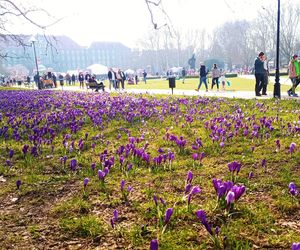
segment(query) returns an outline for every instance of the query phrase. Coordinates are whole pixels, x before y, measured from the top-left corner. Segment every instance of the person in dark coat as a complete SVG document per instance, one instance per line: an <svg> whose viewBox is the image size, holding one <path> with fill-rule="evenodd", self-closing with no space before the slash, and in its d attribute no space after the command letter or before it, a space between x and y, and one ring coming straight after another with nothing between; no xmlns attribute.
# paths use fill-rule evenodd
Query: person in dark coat
<svg viewBox="0 0 300 250"><path fill-rule="evenodd" d="M181 74L182 76L182 83L184 84L186 76L186 69L183 67Z"/></svg>
<svg viewBox="0 0 300 250"><path fill-rule="evenodd" d="M207 78L208 70L207 72L206 67L203 63L200 65L199 76L199 81L200 81L197 89L194 90L199 91L201 87L202 83L204 83L206 88L206 92L208 91Z"/></svg>
<svg viewBox="0 0 300 250"><path fill-rule="evenodd" d="M80 84L80 88L84 88L84 76L82 72L81 71L78 77L78 79Z"/></svg>
<svg viewBox="0 0 300 250"><path fill-rule="evenodd" d="M145 85L147 82L147 73L144 69L143 73L143 77Z"/></svg>
<svg viewBox="0 0 300 250"><path fill-rule="evenodd" d="M71 77L72 83L72 85L75 85L76 78L74 74L73 73Z"/></svg>
<svg viewBox="0 0 300 250"><path fill-rule="evenodd" d="M57 78L55 74L53 72L52 74L52 78L55 88L57 88Z"/></svg>
<svg viewBox="0 0 300 250"><path fill-rule="evenodd" d="M59 78L60 84L62 88L63 91L64 80L64 77L61 73L58 78Z"/></svg>
<svg viewBox="0 0 300 250"><path fill-rule="evenodd" d="M116 91L116 74L113 70L112 67L108 72L109 85L109 89L111 90L111 86L113 86L113 87Z"/></svg>
<svg viewBox="0 0 300 250"><path fill-rule="evenodd" d="M264 60L264 53L262 52L261 51L255 61L254 65L255 75L256 83L255 88L255 92L256 96L261 96L260 92L263 87L265 84L265 77Z"/></svg>
<svg viewBox="0 0 300 250"><path fill-rule="evenodd" d="M123 71L119 69L119 72L118 72L121 77L120 79L122 90L126 89L125 88L124 85L126 78L126 77Z"/></svg>

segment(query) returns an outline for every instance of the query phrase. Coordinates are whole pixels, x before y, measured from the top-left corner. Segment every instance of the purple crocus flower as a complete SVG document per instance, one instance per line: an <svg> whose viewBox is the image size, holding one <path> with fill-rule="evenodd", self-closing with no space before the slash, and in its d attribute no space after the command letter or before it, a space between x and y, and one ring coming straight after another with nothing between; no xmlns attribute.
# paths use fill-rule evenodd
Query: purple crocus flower
<svg viewBox="0 0 300 250"><path fill-rule="evenodd" d="M215 235L218 235L220 231L220 228L217 226L215 229Z"/></svg>
<svg viewBox="0 0 300 250"><path fill-rule="evenodd" d="M10 149L9 152L9 158L11 159L12 158L14 154L14 150L12 149Z"/></svg>
<svg viewBox="0 0 300 250"><path fill-rule="evenodd" d="M198 153L193 153L192 157L194 161L198 160Z"/></svg>
<svg viewBox="0 0 300 250"><path fill-rule="evenodd" d="M128 172L132 169L133 165L134 164L130 163L127 168L127 172Z"/></svg>
<svg viewBox="0 0 300 250"><path fill-rule="evenodd" d="M160 203L161 201L162 205L166 206L166 203L164 199L162 198L160 198Z"/></svg>
<svg viewBox="0 0 300 250"><path fill-rule="evenodd" d="M296 196L300 193L299 192L295 183L293 182L292 181L289 185L289 192L292 196Z"/></svg>
<svg viewBox="0 0 300 250"><path fill-rule="evenodd" d="M96 167L96 163L92 163L91 165L91 169L94 171Z"/></svg>
<svg viewBox="0 0 300 250"><path fill-rule="evenodd" d="M7 159L6 161L6 165L10 167L12 167L12 163L11 163L10 159Z"/></svg>
<svg viewBox="0 0 300 250"><path fill-rule="evenodd" d="M166 210L164 223L165 225L168 224L173 213L173 208L169 208Z"/></svg>
<svg viewBox="0 0 300 250"><path fill-rule="evenodd" d="M104 171L105 176L107 176L109 172L109 168L107 166L106 168L105 166Z"/></svg>
<svg viewBox="0 0 300 250"><path fill-rule="evenodd" d="M153 199L155 203L156 206L158 206L158 202L157 197L154 193Z"/></svg>
<svg viewBox="0 0 300 250"><path fill-rule="evenodd" d="M29 147L29 145L25 144L22 149L23 154L26 155L28 151Z"/></svg>
<svg viewBox="0 0 300 250"><path fill-rule="evenodd" d="M17 188L19 191L21 184L22 186L22 181L21 180L17 180L16 183Z"/></svg>
<svg viewBox="0 0 300 250"><path fill-rule="evenodd" d="M125 159L123 155L121 155L119 160L121 167L123 164Z"/></svg>
<svg viewBox="0 0 300 250"><path fill-rule="evenodd" d="M105 177L105 173L103 172L101 171L103 170L98 170L98 176L99 180L103 181Z"/></svg>
<svg viewBox="0 0 300 250"><path fill-rule="evenodd" d="M150 250L158 250L158 240L156 239L152 240L151 239L150 246Z"/></svg>
<svg viewBox="0 0 300 250"><path fill-rule="evenodd" d="M196 214L198 218L206 229L212 236L213 234L213 233L210 225L208 224L205 211L203 210L198 210L196 213Z"/></svg>
<svg viewBox="0 0 300 250"><path fill-rule="evenodd" d="M252 154L254 152L255 146L252 146L251 148Z"/></svg>
<svg viewBox="0 0 300 250"><path fill-rule="evenodd" d="M77 160L76 159L72 159L70 162L70 169L73 171L75 171L77 166Z"/></svg>
<svg viewBox="0 0 300 250"><path fill-rule="evenodd" d="M298 243L293 243L292 246L292 250L300 250L300 242Z"/></svg>
<svg viewBox="0 0 300 250"><path fill-rule="evenodd" d="M193 174L191 170L189 170L187 174L186 184L187 183L191 183L193 179Z"/></svg>
<svg viewBox="0 0 300 250"><path fill-rule="evenodd" d="M158 151L158 153L162 154L163 152L164 154L164 150L161 148L159 148Z"/></svg>
<svg viewBox="0 0 300 250"><path fill-rule="evenodd" d="M236 202L244 193L246 189L244 185L239 186L235 185L236 186L233 186L231 190L234 194L234 198Z"/></svg>
<svg viewBox="0 0 300 250"><path fill-rule="evenodd" d="M291 154L295 152L296 145L293 141L290 145L289 150Z"/></svg>
<svg viewBox="0 0 300 250"><path fill-rule="evenodd" d="M248 178L250 179L254 177L254 173L251 171L250 173L249 171Z"/></svg>
<svg viewBox="0 0 300 250"><path fill-rule="evenodd" d="M188 183L185 188L185 194L187 195L190 191L192 187L192 184L190 183Z"/></svg>
<svg viewBox="0 0 300 250"><path fill-rule="evenodd" d="M235 199L235 193L231 191L230 190L227 194L226 199L227 205L233 203Z"/></svg>
<svg viewBox="0 0 300 250"><path fill-rule="evenodd" d="M188 203L189 205L193 196L194 195L195 195L201 192L201 190L199 186L194 186L188 196Z"/></svg>
<svg viewBox="0 0 300 250"><path fill-rule="evenodd" d="M124 190L125 182L124 178L123 180L121 180L120 184L120 188L123 193Z"/></svg>
<svg viewBox="0 0 300 250"><path fill-rule="evenodd" d="M118 220L118 210L115 209L113 213L114 217L113 218L114 222L117 222Z"/></svg>
<svg viewBox="0 0 300 250"><path fill-rule="evenodd" d="M132 186L129 185L127 189L127 190L129 194L132 190L133 189Z"/></svg>
<svg viewBox="0 0 300 250"><path fill-rule="evenodd" d="M261 164L262 167L266 167L266 159L262 159Z"/></svg>
<svg viewBox="0 0 300 250"><path fill-rule="evenodd" d="M85 189L87 185L89 181L89 179L88 178L84 178L83 184L84 182L84 187Z"/></svg>
<svg viewBox="0 0 300 250"><path fill-rule="evenodd" d="M220 147L223 148L224 148L225 144L223 141L221 142L220 143Z"/></svg>
<svg viewBox="0 0 300 250"><path fill-rule="evenodd" d="M276 141L276 148L279 150L281 146L280 144L280 140L278 138Z"/></svg>
<svg viewBox="0 0 300 250"><path fill-rule="evenodd" d="M199 156L199 157L200 163L205 156L205 153L203 152L201 152Z"/></svg>
<svg viewBox="0 0 300 250"><path fill-rule="evenodd" d="M229 162L228 167L230 172L232 173L236 172L238 174L241 168L241 164L236 161L234 161L230 163Z"/></svg>
<svg viewBox="0 0 300 250"><path fill-rule="evenodd" d="M35 157L38 155L37 147L35 146L34 145L31 149L31 155Z"/></svg>

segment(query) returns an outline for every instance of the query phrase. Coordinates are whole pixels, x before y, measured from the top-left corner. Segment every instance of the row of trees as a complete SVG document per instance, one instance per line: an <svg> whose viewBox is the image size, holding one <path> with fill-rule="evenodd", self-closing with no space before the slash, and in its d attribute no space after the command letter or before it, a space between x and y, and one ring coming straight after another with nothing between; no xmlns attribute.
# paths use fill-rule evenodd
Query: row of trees
<svg viewBox="0 0 300 250"><path fill-rule="evenodd" d="M213 32L209 32L205 29L197 30L188 29L184 30L173 28L171 33L168 26L147 33L144 40L139 43L142 50L142 55L145 65L150 65L158 71L162 68L168 68L171 66L187 66L188 59L195 53L197 59L197 63L210 59L217 59L225 62L229 69L236 65L252 67L255 58L259 51L264 51L270 61L275 61L277 21L277 10L271 7L264 8L259 11L256 18L252 21L240 20L225 23L214 30ZM289 1L282 6L281 15L280 49L281 61L281 65L286 65L293 54L300 51L300 5Z"/></svg>

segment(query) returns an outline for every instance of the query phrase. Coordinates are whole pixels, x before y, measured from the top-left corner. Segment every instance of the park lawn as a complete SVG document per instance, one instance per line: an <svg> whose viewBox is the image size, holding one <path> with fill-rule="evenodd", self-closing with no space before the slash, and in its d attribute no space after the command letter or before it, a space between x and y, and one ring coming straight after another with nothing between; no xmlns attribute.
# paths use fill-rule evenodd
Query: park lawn
<svg viewBox="0 0 300 250"><path fill-rule="evenodd" d="M0 91L0 226L1 248L30 249L64 248L69 249L149 249L150 240L158 238L160 249L217 249L217 245L195 214L197 210L205 210L208 222L214 230L217 226L221 228L218 239L225 249L290 249L293 242L300 242L300 212L299 197L293 197L288 190L289 183L294 181L299 188L300 145L298 121L299 121L300 103L293 100L249 100L191 97L168 97L162 98L144 95L116 95L46 90L42 91ZM223 181L232 180L237 186L246 185L246 191L231 209L224 207L224 196L219 203L212 182L214 177ZM189 170L193 172L192 186L200 186L201 192L193 196L188 207L185 192L187 182L186 177ZM174 208L174 213L164 230L158 217L164 215L167 208ZM156 156L174 153L174 160L159 164L153 163ZM230 174L227 164L234 161L241 163L239 174ZM125 179L125 191L129 185L133 188L126 199L120 188L120 181ZM104 166L110 166L109 172L102 183L98 170L104 170ZM113 228L110 222L116 209L120 215ZM157 206L153 198L154 194L166 201L166 206L159 200ZM203 152L205 157L200 161L192 156ZM296 149L292 154L289 150L292 142L296 143ZM84 189L83 181L87 176L90 181ZM22 180L20 188L16 188L16 180ZM66 155L66 164L62 162ZM251 171L254 177L248 177ZM132 168L127 170L131 162ZM224 145L219 144L223 139ZM151 159L148 163L147 156Z"/></svg>
<svg viewBox="0 0 300 250"><path fill-rule="evenodd" d="M254 91L255 81L253 80L236 77L234 78L227 78L228 81L230 81L230 86L225 85L226 90L231 91ZM147 85L146 83L145 85L143 81L140 81L138 85L126 85L126 88L131 89L169 89L168 80L164 79L155 80L147 80ZM176 89L185 90L193 90L197 88L198 87L199 79L197 78L193 78L189 79L185 79L185 83L183 84L181 78L180 80L176 80ZM283 91L287 91L290 87L286 85L281 85L281 90ZM272 83L268 85L268 91L273 91L273 85ZM208 86L210 90L211 87L211 78L209 78L209 82ZM200 89L205 90L205 87L203 83ZM213 88L216 89L216 86ZM220 88L221 90L221 85Z"/></svg>
<svg viewBox="0 0 300 250"><path fill-rule="evenodd" d="M227 78L228 81L230 81L230 85L225 87L227 91L254 91L255 82L254 80L237 77L232 78ZM168 80L164 78L162 79L147 80L147 85L142 80L136 85L128 85L126 80L125 83L125 88L130 89L165 89L169 89ZM192 78L188 79L185 79L185 83L183 84L181 79L176 81L176 89L185 90L193 90L198 87L199 79L197 78ZM288 85L281 84L281 92L286 92L291 87ZM274 88L274 84L270 83L267 90L272 92ZM109 86L109 81L105 79L104 83L107 89ZM208 88L211 89L211 78L209 78ZM205 87L202 83L201 89L205 91ZM79 88L79 84L77 81L75 86ZM213 88L216 89L216 86ZM220 87L221 90L221 84ZM70 85L65 85L68 86Z"/></svg>

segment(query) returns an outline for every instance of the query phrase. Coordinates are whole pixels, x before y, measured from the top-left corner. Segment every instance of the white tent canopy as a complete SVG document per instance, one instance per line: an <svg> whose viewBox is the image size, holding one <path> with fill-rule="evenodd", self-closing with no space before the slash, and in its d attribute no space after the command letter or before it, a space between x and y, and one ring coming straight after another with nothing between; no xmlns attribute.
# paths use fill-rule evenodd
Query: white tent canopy
<svg viewBox="0 0 300 250"><path fill-rule="evenodd" d="M174 73L179 73L182 69L182 67L173 67L169 69Z"/></svg>
<svg viewBox="0 0 300 250"><path fill-rule="evenodd" d="M95 64L88 66L87 69L90 70L92 74L101 75L106 74L108 73L108 69L107 66L106 66L99 64Z"/></svg>
<svg viewBox="0 0 300 250"><path fill-rule="evenodd" d="M128 69L123 73L128 74L134 74L135 72L135 71L131 69Z"/></svg>

